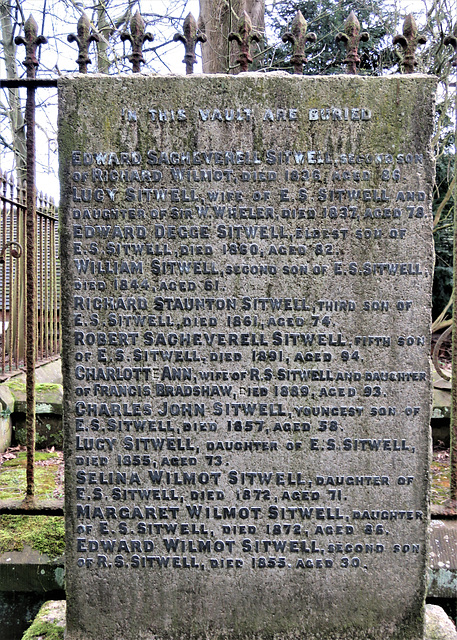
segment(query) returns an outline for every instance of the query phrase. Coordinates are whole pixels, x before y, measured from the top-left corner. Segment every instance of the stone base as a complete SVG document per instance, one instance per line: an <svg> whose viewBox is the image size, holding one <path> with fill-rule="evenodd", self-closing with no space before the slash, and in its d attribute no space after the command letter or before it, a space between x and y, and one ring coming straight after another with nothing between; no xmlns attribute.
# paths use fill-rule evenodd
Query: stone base
<svg viewBox="0 0 457 640"><path fill-rule="evenodd" d="M65 625L66 601L48 601L43 605L31 626L24 634L22 640L56 640L64 638ZM424 640L457 640L457 632L454 624L441 607L434 605L426 605L426 614L425 633Z"/></svg>

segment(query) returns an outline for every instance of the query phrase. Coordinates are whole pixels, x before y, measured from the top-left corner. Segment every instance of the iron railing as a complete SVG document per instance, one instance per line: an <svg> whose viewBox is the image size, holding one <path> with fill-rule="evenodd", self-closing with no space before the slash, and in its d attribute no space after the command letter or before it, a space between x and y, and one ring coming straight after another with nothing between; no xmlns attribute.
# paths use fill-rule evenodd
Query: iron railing
<svg viewBox="0 0 457 640"><path fill-rule="evenodd" d="M26 276L25 262L26 254L25 246L26 192L26 185L15 182L11 175L5 174L0 170L0 379L5 379L23 369L25 362L25 318L26 296L25 292ZM36 213L37 295L35 301L37 316L35 343L36 347L36 364L40 364L60 355L60 270L58 252L58 214L52 198L39 192L36 201Z"/></svg>
<svg viewBox="0 0 457 640"><path fill-rule="evenodd" d="M14 509L39 512L39 508L34 503L34 480L33 476L35 403L34 384L34 369L37 362L47 359L58 353L60 340L59 323L59 276L57 256L56 214L53 202L35 194L35 91L41 87L57 87L57 78L36 79L37 64L36 51L39 45L46 43L46 37L39 36L36 22L31 15L24 25L24 37L16 36L15 43L25 45L27 78L0 80L0 88L27 87L26 125L27 133L27 186L14 187L10 179L0 174L0 187L3 194L0 202L1 214L0 244L1 348L0 379L24 364L20 354L20 332L14 337L9 325L12 311L18 307L18 317L22 314L19 291L27 282L27 291L24 302L27 352L25 356L27 379L27 499ZM336 40L345 46L346 56L343 61L347 74L357 74L360 66L359 43L368 40L368 34L361 31L360 24L355 14L351 12ZM315 41L316 35L307 32L307 24L299 11L283 39L292 45L290 64L296 74L302 74L306 59L306 43ZM403 73L413 73L416 65L416 48L426 41L418 32L413 16L408 15L403 26L403 34L395 37L392 43L403 48L400 65ZM239 50L237 71L246 73L253 61L250 50L251 44L259 39L246 12L242 12L236 31L229 34L229 39ZM122 40L129 40L131 44L130 62L134 73L138 73L144 60L142 49L145 41L151 41L154 37L147 32L145 23L137 11L130 22L130 32L122 33ZM206 40L203 26L189 14L183 24L183 33L175 35L174 39L185 45L186 74L192 74L196 59L195 50L197 44ZM68 41L78 45L78 65L80 73L87 73L87 66L90 62L88 51L91 42L101 39L84 13L78 22L77 33L68 35ZM451 509L454 513L457 495L457 399L453 404L453 437L451 463ZM457 51L457 24L453 33L444 38L443 43ZM455 346L453 356L455 371L453 378L453 397L457 397L457 351ZM453 325L457 325L457 314L454 313ZM457 343L455 330L453 343Z"/></svg>

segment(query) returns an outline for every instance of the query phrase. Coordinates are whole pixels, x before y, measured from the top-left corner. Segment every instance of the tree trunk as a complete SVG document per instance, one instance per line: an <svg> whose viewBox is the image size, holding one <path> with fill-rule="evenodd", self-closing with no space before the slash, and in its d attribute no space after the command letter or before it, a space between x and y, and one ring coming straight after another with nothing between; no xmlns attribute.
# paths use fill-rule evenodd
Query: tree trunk
<svg viewBox="0 0 457 640"><path fill-rule="evenodd" d="M250 17L255 31L261 34L264 32L265 0L200 0L200 16L203 21L208 42L202 44L203 73L239 73L239 67L236 62L239 46L235 43L229 43L228 36L230 32L236 32L239 18L244 8Z"/></svg>
<svg viewBox="0 0 457 640"><path fill-rule="evenodd" d="M96 5L96 9L97 19L96 26L101 38L99 42L97 42L97 62L98 72L108 74L109 72L110 62L108 56L108 44L112 31L112 27L109 21L108 17L106 4L102 1Z"/></svg>
<svg viewBox="0 0 457 640"><path fill-rule="evenodd" d="M24 118L20 107L19 92L18 88L8 88L8 100L9 104L8 115L11 127L12 145L16 161L16 174L18 183L21 184L26 178L26 142ZM13 39L13 27L12 20L13 10L10 0L0 0L0 23L2 39L2 43L7 79L14 79L18 77L16 59L16 46Z"/></svg>
<svg viewBox="0 0 457 640"><path fill-rule="evenodd" d="M113 14L117 3L110 0L99 0L95 6L96 16L96 30L101 37L100 41L96 44L97 50L97 68L98 72L108 74L110 70L111 64L116 60L110 60L109 54L110 44L110 40L115 31L128 29L129 23L136 0L128 0L125 11L116 18Z"/></svg>

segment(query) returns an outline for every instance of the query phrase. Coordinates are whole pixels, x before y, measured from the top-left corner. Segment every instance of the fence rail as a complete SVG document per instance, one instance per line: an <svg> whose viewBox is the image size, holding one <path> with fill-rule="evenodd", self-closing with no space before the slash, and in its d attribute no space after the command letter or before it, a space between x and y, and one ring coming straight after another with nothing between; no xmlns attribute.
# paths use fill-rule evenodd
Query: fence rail
<svg viewBox="0 0 457 640"><path fill-rule="evenodd" d="M0 380L9 377L23 368L25 364L25 347L26 269L25 224L27 208L26 203L26 185L16 183L10 175L2 173L0 168ZM60 270L58 252L58 219L57 210L52 199L40 192L37 196L36 213L37 296L36 300L37 326L35 339L37 364L60 354Z"/></svg>
<svg viewBox="0 0 457 640"><path fill-rule="evenodd" d="M35 396L35 364L51 358L59 353L60 341L60 286L56 208L52 201L41 195L36 198L36 217L33 213L35 209L35 90L41 87L57 87L57 78L36 78L38 63L36 52L39 46L46 43L46 38L38 34L38 25L31 15L24 23L24 36L16 36L15 43L25 45L26 57L24 62L27 72L27 79L11 78L0 80L0 88L27 87L26 127L27 133L27 170L29 189L25 185L15 186L9 177L0 174L0 379L8 377L26 364L27 390L27 495L22 505L0 505L0 513L10 512L23 513L22 509L38 514L41 509L34 504ZM307 23L299 11L282 39L291 45L292 53L289 64L296 74L302 74L306 63L306 42L315 42L315 34L307 32ZM368 40L368 33L363 32L355 14L351 11L337 39L346 49L345 63L347 74L357 74L360 67L359 44ZM414 17L410 15L405 19L402 35L394 36L393 45L401 48L400 66L403 73L413 73L416 66L416 49L426 41L418 32ZM259 34L255 33L249 16L243 11L238 23L236 32L230 32L228 39L238 49L237 68L233 71L246 72L254 61L251 52L251 43L259 41ZM142 49L145 42L153 39L138 11L130 22L130 32L122 32L121 39L131 41L131 53L128 58L132 64L132 71L137 74L145 61ZM183 24L183 33L175 34L174 39L184 44L186 73L191 75L196 60L195 49L197 44L206 41L204 25L196 21L190 13ZM80 73L87 73L90 44L101 37L83 13L77 25L77 33L69 35L67 40L78 45L77 63ZM451 461L452 472L451 499L457 499L457 445L454 445ZM454 49L453 65L457 65L457 23L452 34L442 37L442 43ZM27 325L27 335L34 335L35 341L28 339L27 355L23 342ZM26 295L26 274L28 270L31 295ZM457 373L454 377L453 397L457 398ZM450 510L456 512L453 500ZM34 278L35 270L37 274L36 288ZM457 368L457 356L453 363ZM35 266L31 274L31 264ZM454 313L454 326L457 317ZM27 243L29 248L27 261Z"/></svg>

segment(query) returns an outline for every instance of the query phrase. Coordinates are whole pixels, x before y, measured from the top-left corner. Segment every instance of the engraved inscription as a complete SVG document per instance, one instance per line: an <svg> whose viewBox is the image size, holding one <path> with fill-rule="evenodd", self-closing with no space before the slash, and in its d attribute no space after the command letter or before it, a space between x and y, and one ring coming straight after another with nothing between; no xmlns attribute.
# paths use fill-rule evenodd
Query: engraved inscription
<svg viewBox="0 0 457 640"><path fill-rule="evenodd" d="M149 582L157 571L200 583L200 575L221 589L230 574L257 585L260 575L275 575L282 585L297 584L307 572L313 585L372 584L393 567L402 576L421 568L426 548L425 460L429 448L423 425L428 421L428 311L432 264L429 246L431 222L430 162L427 148L415 136L393 137L376 102L364 96L332 102L288 99L284 104L217 104L210 106L195 95L189 103L145 104L131 91L122 108L137 115L133 121L111 114L120 136L75 136L67 159L66 270L66 336L70 377L68 422L72 557L78 574L119 581L132 574Z"/></svg>

